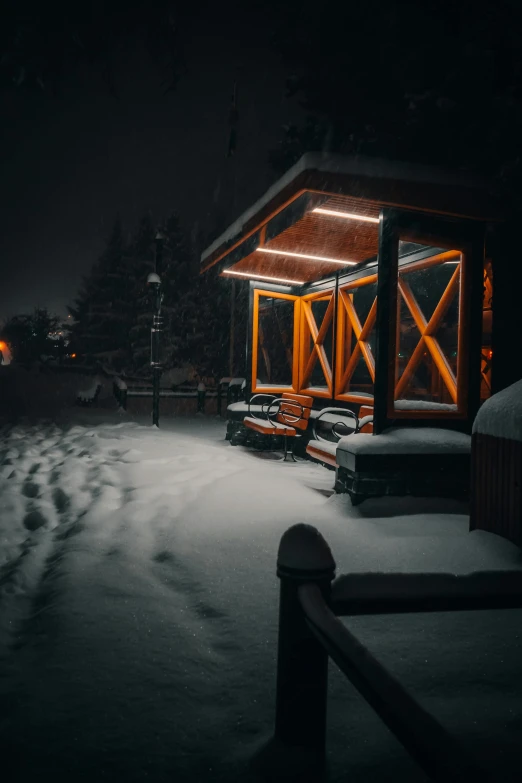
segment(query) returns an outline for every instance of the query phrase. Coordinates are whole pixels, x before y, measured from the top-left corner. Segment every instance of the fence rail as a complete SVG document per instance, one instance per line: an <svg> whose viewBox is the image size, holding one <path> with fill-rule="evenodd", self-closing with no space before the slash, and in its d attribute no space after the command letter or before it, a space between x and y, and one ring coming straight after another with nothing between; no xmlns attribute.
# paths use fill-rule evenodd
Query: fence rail
<svg viewBox="0 0 522 783"><path fill-rule="evenodd" d="M217 415L221 417L223 408L223 400L226 400L227 407L231 402L236 402L242 397L242 391L239 385L231 385L227 382L221 380L215 387L200 389L194 386L180 386L172 389L160 388L160 398L189 399L195 399L197 412L204 412L206 399L217 399ZM121 385L121 379L113 381L113 393L118 403L123 409L127 409L127 400L134 398L153 397L153 387L148 385Z"/></svg>
<svg viewBox="0 0 522 783"><path fill-rule="evenodd" d="M430 778L445 783L467 780L476 783L490 781L491 777L465 750L455 738L412 697L404 687L340 621L339 616L394 613L522 608L522 571L479 572L463 576L448 574L395 574L373 573L345 575L335 580L335 562L327 543L317 530L309 525L300 524L292 527L282 537L278 553L277 572L280 579L280 599L275 728L273 742L279 749L273 756L273 767L279 767L282 748L286 748L293 759L297 748L309 757L313 751L313 764L308 763L310 780L319 780L325 766L327 687L328 659L332 659ZM265 749L263 756L263 771L268 778L272 775L270 749ZM295 779L303 779L300 769Z"/></svg>

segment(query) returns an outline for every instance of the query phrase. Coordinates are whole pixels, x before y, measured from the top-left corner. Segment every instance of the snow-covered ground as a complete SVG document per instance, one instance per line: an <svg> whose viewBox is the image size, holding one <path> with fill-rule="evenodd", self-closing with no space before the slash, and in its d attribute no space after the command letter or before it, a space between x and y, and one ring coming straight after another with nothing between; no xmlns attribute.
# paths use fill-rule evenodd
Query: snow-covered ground
<svg viewBox="0 0 522 783"><path fill-rule="evenodd" d="M4 428L0 453L0 744L0 773L5 783L100 781L256 781L248 761L270 735L273 726L277 635L278 585L275 569L279 538L290 525L301 520L318 526L332 548L339 571L466 571L522 567L519 549L484 531L469 532L465 506L450 501L398 499L371 500L354 509L346 496L330 496L333 474L314 464L279 464L225 443L223 422L204 419L164 421L160 430L131 421L107 421L95 411L79 411L71 421ZM455 731L473 751L496 767L498 780L519 780L512 761L520 765L519 737L522 728L521 611L353 618L345 622L440 720ZM363 700L331 665L327 751L332 781L422 781L424 777Z"/></svg>

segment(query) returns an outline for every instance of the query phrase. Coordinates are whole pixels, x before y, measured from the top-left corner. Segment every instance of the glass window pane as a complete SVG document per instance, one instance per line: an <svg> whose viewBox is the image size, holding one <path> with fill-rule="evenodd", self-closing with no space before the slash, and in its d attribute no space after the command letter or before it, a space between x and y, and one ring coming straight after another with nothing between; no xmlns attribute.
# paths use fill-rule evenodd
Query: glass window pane
<svg viewBox="0 0 522 783"><path fill-rule="evenodd" d="M457 410L457 389L459 324L460 278L461 257L458 252L444 253L441 258L434 250L433 260L428 259L399 267L397 350L395 366L395 408L415 410L436 409Z"/></svg>
<svg viewBox="0 0 522 783"><path fill-rule="evenodd" d="M293 347L294 331L294 301L272 297L259 296L257 380L261 385L292 386Z"/></svg>
<svg viewBox="0 0 522 783"><path fill-rule="evenodd" d="M339 308L343 308L344 327L342 335L344 349L342 353L342 360L338 375L339 382L336 391L336 395L355 394L373 397L374 387L372 376L375 364L375 344L376 340L375 317L375 311L371 312L377 296L377 283L373 282L344 289L339 301Z"/></svg>

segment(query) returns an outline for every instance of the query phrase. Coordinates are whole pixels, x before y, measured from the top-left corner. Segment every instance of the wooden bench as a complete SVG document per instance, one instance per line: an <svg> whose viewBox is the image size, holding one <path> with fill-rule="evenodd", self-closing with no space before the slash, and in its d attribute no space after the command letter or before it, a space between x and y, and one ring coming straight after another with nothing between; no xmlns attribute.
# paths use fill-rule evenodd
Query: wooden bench
<svg viewBox="0 0 522 783"><path fill-rule="evenodd" d="M337 469L338 465L336 454L339 441L349 435L354 435L361 432L373 431L373 415L366 415L359 419L350 409L332 408L324 408L313 422L313 438L307 443L306 452L312 459ZM320 433L320 425L324 416L332 423L331 430L332 440L323 437Z"/></svg>
<svg viewBox="0 0 522 783"><path fill-rule="evenodd" d="M294 447L289 450L288 445L289 437L295 445L296 438L307 429L313 403L313 398L309 396L290 393L283 393L280 398L265 394L254 395L249 402L249 413L254 413L255 398L268 398L266 402L261 404L261 416L249 415L243 419L244 426L263 435L272 437L277 436L283 436L284 453L281 461L287 461L288 457L295 462Z"/></svg>

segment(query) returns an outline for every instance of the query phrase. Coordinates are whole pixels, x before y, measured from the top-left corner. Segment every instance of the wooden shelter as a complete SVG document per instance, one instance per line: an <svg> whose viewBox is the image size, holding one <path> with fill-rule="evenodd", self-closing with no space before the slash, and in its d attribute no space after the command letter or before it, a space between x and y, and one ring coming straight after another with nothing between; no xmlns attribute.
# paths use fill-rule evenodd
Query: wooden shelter
<svg viewBox="0 0 522 783"><path fill-rule="evenodd" d="M495 346L492 342L492 264L486 253L486 237L504 215L484 183L427 168L376 160L307 154L202 254L201 272L216 266L222 276L250 280L250 322L245 369L250 393L305 393L317 400L317 406L373 407L375 433L380 433L394 423L451 428L469 432L481 401L490 395L495 363Z"/></svg>

